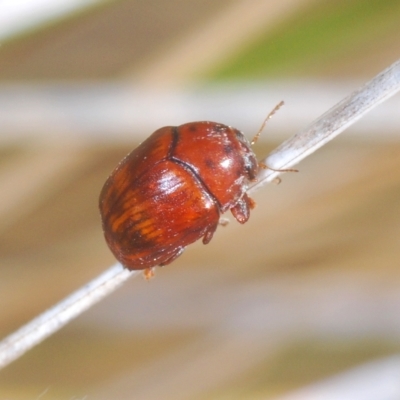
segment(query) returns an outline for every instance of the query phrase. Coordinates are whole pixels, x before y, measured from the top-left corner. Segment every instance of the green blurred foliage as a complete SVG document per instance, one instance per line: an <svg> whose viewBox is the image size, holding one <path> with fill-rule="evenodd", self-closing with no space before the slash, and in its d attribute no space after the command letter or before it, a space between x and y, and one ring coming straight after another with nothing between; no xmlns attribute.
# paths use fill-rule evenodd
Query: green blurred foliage
<svg viewBox="0 0 400 400"><path fill-rule="evenodd" d="M207 74L206 78L212 80L253 79L268 77L306 76L314 71L323 67L339 57L351 57L355 48L360 45L378 40L386 37L398 28L400 9L400 0L342 0L336 1L325 0L312 2L290 18L277 25L272 31L268 30L251 44L238 54Z"/></svg>

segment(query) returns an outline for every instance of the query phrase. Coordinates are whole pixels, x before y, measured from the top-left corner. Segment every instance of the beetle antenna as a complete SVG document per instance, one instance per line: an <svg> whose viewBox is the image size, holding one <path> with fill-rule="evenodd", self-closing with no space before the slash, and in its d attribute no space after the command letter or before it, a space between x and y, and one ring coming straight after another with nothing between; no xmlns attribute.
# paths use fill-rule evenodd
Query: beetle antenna
<svg viewBox="0 0 400 400"><path fill-rule="evenodd" d="M280 101L271 111L264 120L259 130L256 134L251 142L251 145L254 145L257 141L267 122L284 104L284 101ZM298 170L296 169L276 169L272 168L265 164L261 162L260 161L259 166L259 167L264 169L268 169L275 172L298 172Z"/></svg>
<svg viewBox="0 0 400 400"><path fill-rule="evenodd" d="M291 169L293 168L285 169L277 169L270 167L264 163L263 162L259 162L258 164L260 168L264 169L268 169L275 172L300 172L296 169Z"/></svg>
<svg viewBox="0 0 400 400"><path fill-rule="evenodd" d="M251 145L254 145L257 141L267 122L284 104L284 101L282 101L278 103L267 116L264 120L260 128L254 137L251 142Z"/></svg>

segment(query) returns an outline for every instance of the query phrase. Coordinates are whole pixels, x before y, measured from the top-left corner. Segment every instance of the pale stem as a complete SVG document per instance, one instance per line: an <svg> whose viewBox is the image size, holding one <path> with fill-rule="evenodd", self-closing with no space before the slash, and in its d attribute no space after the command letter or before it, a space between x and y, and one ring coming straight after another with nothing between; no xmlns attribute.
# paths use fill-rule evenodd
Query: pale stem
<svg viewBox="0 0 400 400"><path fill-rule="evenodd" d="M293 166L341 133L347 128L353 124L369 111L392 96L400 90L400 60L398 60L362 87L347 97L325 113L305 128L284 142L268 155L262 162L266 165L276 170L287 169ZM254 191L266 183L271 181L279 175L279 172L267 169L262 169L259 174L257 182L251 186L249 190Z"/></svg>
<svg viewBox="0 0 400 400"><path fill-rule="evenodd" d="M44 340L86 310L111 293L131 276L137 275L137 271L133 272L123 268L118 262L96 278L55 305L4 339L0 343L0 369L21 356L27 351Z"/></svg>

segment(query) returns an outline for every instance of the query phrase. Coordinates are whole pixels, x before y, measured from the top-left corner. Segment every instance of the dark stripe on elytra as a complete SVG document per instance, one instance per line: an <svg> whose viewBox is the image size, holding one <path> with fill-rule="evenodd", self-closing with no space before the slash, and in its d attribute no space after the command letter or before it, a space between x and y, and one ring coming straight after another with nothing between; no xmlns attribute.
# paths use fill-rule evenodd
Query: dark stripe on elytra
<svg viewBox="0 0 400 400"><path fill-rule="evenodd" d="M172 132L173 137L169 151L167 157L170 161L174 162L182 167L193 176L194 179L198 182L200 186L202 186L206 193L211 199L218 207L220 209L222 209L222 206L218 200L213 194L209 188L203 180L198 174L193 166L186 162L181 160L174 156L175 149L179 141L180 137L178 130L178 127L173 127Z"/></svg>
<svg viewBox="0 0 400 400"><path fill-rule="evenodd" d="M121 187L119 191L117 196L112 200L120 206L120 204L125 202L127 195L137 183L144 175L148 174L149 170L147 169L142 172L143 173L136 175L133 180L131 175L135 174L135 171L129 168L130 157L132 152L124 158L119 167L119 169L125 168L128 163L127 174L125 174L125 178L119 186ZM172 132L172 141L169 147L168 152L166 158L162 158L154 162L151 167L153 167L160 163L164 162L165 159L169 159L172 152L176 146L177 139ZM173 127L173 132L175 129ZM110 186L112 185L110 182ZM115 192L115 188L113 191Z"/></svg>

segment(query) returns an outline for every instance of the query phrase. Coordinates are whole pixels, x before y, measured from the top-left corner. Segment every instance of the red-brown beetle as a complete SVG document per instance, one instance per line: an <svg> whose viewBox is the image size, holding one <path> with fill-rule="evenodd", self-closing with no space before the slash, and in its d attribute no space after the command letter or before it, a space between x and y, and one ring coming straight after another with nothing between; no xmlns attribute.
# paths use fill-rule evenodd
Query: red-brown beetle
<svg viewBox="0 0 400 400"><path fill-rule="evenodd" d="M105 183L100 196L100 208L105 238L109 247L117 259L127 268L131 270L147 269L149 274L152 267L167 265L178 257L188 245L203 237L204 245L210 241L218 225L220 214L230 210L237 221L243 224L248 220L255 203L246 193L248 183L255 180L259 165L249 143L240 131L231 127L213 122L194 122L175 127L164 127L156 131L138 147L122 160Z"/></svg>

